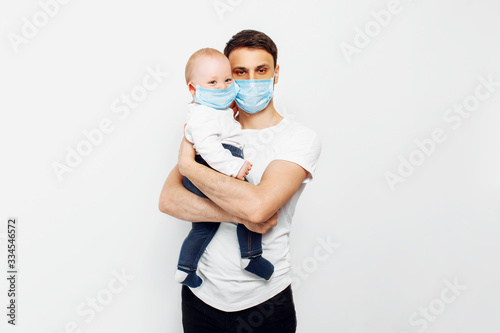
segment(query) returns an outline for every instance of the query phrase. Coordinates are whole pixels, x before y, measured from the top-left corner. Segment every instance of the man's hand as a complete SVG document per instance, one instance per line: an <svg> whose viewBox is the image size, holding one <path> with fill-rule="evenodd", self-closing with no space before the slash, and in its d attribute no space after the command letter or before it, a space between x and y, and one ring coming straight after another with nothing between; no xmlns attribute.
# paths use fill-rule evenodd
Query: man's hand
<svg viewBox="0 0 500 333"><path fill-rule="evenodd" d="M195 153L196 153L192 143L187 140L185 136L184 135L179 149L178 162L178 166L179 170L182 175L186 175L185 174L184 170L191 164L189 163L194 163Z"/></svg>
<svg viewBox="0 0 500 333"><path fill-rule="evenodd" d="M253 232L254 232L262 234L266 233L269 229L277 225L278 212L277 211L274 215L265 222L260 223L256 223L248 222L249 221L243 222L243 223L247 229Z"/></svg>

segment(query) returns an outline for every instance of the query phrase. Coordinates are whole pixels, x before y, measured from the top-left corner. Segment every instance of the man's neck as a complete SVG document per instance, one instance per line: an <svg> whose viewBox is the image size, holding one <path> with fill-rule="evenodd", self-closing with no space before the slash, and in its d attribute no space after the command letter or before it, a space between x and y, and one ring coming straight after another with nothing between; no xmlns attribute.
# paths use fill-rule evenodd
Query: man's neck
<svg viewBox="0 0 500 333"><path fill-rule="evenodd" d="M249 114L240 109L237 120L240 122L242 129L262 129L274 126L278 124L283 118L276 110L273 104L272 100L265 109L254 114Z"/></svg>

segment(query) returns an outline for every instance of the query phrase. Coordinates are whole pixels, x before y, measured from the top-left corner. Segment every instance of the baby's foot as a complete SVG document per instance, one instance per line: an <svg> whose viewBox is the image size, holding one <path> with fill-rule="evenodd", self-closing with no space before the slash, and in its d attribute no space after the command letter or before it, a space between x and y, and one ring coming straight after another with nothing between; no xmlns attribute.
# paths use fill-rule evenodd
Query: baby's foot
<svg viewBox="0 0 500 333"><path fill-rule="evenodd" d="M196 271L193 271L188 273L180 270L177 270L175 276L176 281L189 287L194 288L200 287L203 281L196 273Z"/></svg>
<svg viewBox="0 0 500 333"><path fill-rule="evenodd" d="M261 256L257 256L259 257L251 258L241 259L243 268L247 271L256 275L266 280L270 279L274 272L274 266L266 259Z"/></svg>
<svg viewBox="0 0 500 333"><path fill-rule="evenodd" d="M240 169L236 177L235 178L243 181L248 174L252 167L252 165L250 162L246 161L245 162L241 168Z"/></svg>

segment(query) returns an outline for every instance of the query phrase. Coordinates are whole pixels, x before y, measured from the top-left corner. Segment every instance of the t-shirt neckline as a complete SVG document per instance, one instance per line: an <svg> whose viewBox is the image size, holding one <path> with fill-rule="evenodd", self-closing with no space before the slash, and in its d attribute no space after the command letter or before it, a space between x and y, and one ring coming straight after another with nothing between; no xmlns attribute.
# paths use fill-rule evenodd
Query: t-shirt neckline
<svg viewBox="0 0 500 333"><path fill-rule="evenodd" d="M272 126L260 129L242 129L243 132L248 131L261 131L275 128L280 125L285 124L285 121L288 121L288 118L284 117L278 123Z"/></svg>

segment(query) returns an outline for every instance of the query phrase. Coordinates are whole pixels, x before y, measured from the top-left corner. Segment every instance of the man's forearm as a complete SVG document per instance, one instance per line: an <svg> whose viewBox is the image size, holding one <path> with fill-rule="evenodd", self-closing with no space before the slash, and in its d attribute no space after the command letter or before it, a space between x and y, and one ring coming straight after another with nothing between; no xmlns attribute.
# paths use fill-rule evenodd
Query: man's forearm
<svg viewBox="0 0 500 333"><path fill-rule="evenodd" d="M183 171L193 184L197 187L218 206L232 215L248 221L251 221L256 223L265 221L276 212L270 212L269 216L262 217L261 211L262 207L260 204L259 191L257 186L244 181L238 180L215 171L200 164L196 163L189 163Z"/></svg>
<svg viewBox="0 0 500 333"><path fill-rule="evenodd" d="M165 182L160 195L159 208L162 212L182 220L193 222L234 222L243 223L242 219L227 212L210 200L198 196L184 188L182 184L183 176L179 173L177 164L173 169Z"/></svg>
<svg viewBox="0 0 500 333"><path fill-rule="evenodd" d="M178 164L180 174L188 177L193 184L217 205L230 214L255 224L263 223L271 218L297 191L309 173L300 165L290 161L278 159L271 162L266 168L258 185L253 184L232 178L195 162L195 151L192 144L184 137L180 145Z"/></svg>

